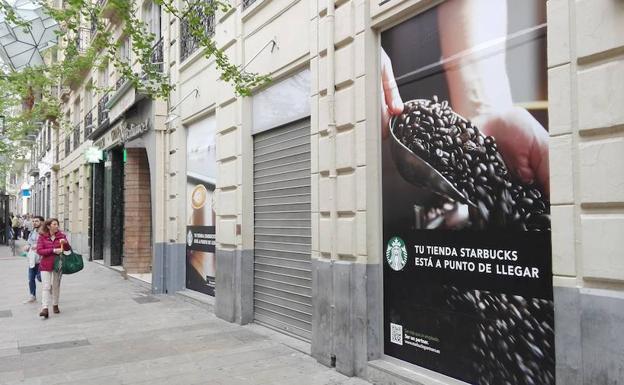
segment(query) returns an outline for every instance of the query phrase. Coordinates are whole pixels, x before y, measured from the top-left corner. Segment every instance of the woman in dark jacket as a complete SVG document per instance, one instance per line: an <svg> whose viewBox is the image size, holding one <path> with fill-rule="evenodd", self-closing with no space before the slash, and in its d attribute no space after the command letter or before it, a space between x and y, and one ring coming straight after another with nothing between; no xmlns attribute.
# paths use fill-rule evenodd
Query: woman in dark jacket
<svg viewBox="0 0 624 385"><path fill-rule="evenodd" d="M40 233L37 244L37 252L41 257L39 268L41 272L42 286L42 309L39 315L45 319L47 319L49 315L48 309L51 298L54 313L61 313L58 306L60 290L60 284L62 273L61 271L54 271L54 262L56 256L71 249L66 237L64 233L59 230L59 221L55 218L50 218L41 226Z"/></svg>

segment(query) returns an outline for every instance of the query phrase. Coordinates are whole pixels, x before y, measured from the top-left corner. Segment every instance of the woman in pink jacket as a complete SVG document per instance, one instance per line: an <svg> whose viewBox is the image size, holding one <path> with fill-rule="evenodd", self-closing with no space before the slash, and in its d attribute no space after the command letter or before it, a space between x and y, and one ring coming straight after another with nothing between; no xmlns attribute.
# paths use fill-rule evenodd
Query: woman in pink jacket
<svg viewBox="0 0 624 385"><path fill-rule="evenodd" d="M37 253L41 256L40 267L42 282L42 309L39 315L45 319L49 316L48 310L51 296L54 313L60 313L58 305L59 301L60 287L62 272L58 271L54 271L54 265L55 257L60 254L71 249L64 233L59 230L59 221L55 218L50 218L40 227L40 234L37 244Z"/></svg>

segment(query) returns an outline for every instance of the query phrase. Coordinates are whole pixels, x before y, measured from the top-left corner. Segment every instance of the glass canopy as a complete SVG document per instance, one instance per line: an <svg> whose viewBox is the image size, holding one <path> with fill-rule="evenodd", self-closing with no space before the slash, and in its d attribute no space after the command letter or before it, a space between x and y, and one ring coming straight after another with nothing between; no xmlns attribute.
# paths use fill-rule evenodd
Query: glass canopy
<svg viewBox="0 0 624 385"><path fill-rule="evenodd" d="M6 20L4 14L0 13L0 58L7 65L16 70L31 66L35 66L43 64L43 51L47 48L56 45L58 25L56 21L46 13L45 9L40 5L35 3L30 0L18 0L13 4L16 14L28 24L28 28L13 25Z"/></svg>

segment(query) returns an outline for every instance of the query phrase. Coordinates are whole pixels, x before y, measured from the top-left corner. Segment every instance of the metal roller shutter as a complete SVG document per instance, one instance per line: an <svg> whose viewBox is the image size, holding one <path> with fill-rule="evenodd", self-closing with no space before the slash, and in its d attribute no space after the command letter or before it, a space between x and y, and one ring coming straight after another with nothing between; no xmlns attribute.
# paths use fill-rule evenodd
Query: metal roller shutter
<svg viewBox="0 0 624 385"><path fill-rule="evenodd" d="M254 230L255 234L254 269L254 319L258 322L307 340L311 338L311 248L310 125L309 118L288 125L258 134L254 136Z"/></svg>

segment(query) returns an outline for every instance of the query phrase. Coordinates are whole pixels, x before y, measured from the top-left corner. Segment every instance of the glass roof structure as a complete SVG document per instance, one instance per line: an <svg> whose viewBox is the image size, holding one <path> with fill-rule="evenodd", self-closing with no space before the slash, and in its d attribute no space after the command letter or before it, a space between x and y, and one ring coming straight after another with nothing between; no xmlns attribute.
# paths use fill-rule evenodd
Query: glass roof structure
<svg viewBox="0 0 624 385"><path fill-rule="evenodd" d="M47 48L56 45L58 25L56 21L46 13L44 8L40 5L36 4L29 0L17 0L13 6L17 15L30 26L27 28L13 25L6 20L4 15L0 13L0 58L7 65L13 69L18 70L27 67L40 65L44 63L43 56L43 51Z"/></svg>

